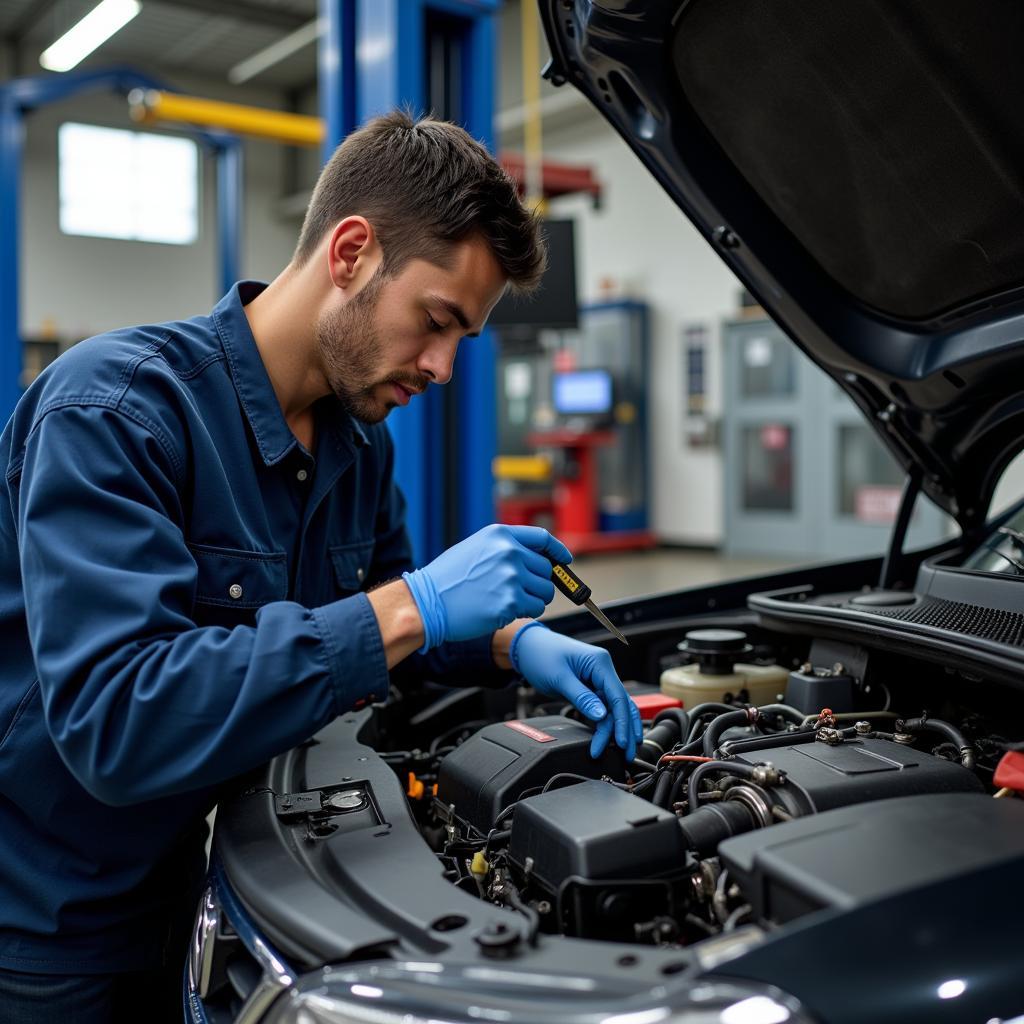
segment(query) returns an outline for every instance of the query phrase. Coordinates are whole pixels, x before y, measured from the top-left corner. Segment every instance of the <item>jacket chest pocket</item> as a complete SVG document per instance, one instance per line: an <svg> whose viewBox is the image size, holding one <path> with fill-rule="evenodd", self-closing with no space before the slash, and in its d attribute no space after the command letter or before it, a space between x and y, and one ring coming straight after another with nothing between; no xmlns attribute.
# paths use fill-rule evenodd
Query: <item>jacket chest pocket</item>
<svg viewBox="0 0 1024 1024"><path fill-rule="evenodd" d="M368 579L374 543L372 539L343 545L330 546L329 552L333 568L334 579L338 597L350 595L363 589L364 583Z"/></svg>
<svg viewBox="0 0 1024 1024"><path fill-rule="evenodd" d="M188 544L197 566L197 584L193 617L198 624L230 626L254 623L256 611L267 603L286 599L288 584L286 556L284 552L265 553L195 544Z"/></svg>

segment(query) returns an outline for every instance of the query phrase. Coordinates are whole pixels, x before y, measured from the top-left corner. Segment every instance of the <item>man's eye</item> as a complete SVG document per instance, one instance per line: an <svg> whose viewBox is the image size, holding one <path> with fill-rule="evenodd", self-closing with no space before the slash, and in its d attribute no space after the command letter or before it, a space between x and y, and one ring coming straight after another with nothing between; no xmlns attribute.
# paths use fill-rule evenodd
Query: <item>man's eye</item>
<svg viewBox="0 0 1024 1024"><path fill-rule="evenodd" d="M427 315L428 323L428 329L433 332L440 332L446 329L446 327L438 322L428 313Z"/></svg>

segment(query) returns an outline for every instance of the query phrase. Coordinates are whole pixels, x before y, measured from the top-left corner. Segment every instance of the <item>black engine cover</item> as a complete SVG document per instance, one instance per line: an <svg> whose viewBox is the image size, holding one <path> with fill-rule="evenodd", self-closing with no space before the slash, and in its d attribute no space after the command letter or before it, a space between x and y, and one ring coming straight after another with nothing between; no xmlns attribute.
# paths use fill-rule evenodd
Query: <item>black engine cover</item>
<svg viewBox="0 0 1024 1024"><path fill-rule="evenodd" d="M528 860L532 862L531 876L551 891L555 891L571 876L589 880L648 878L675 875L689 867L686 844L676 816L639 797L602 782L589 781L523 800L516 809L508 855L523 870Z"/></svg>
<svg viewBox="0 0 1024 1024"><path fill-rule="evenodd" d="M747 751L736 756L737 761L751 764L769 762L782 771L810 797L811 806L806 808L802 793L791 808L801 814L894 797L928 793L982 792L984 788L976 774L960 765L882 738L859 737L845 740L836 746L815 742L756 751ZM780 797L792 796L793 787L782 786L777 792Z"/></svg>
<svg viewBox="0 0 1024 1024"><path fill-rule="evenodd" d="M1015 800L996 800L980 794L953 793L886 800L872 805L843 808L726 840L718 847L722 861L753 906L755 917L763 922L782 923L826 907L847 910L919 889L942 885L960 886L977 874L1001 865L1009 887L1024 869L1024 804Z"/></svg>
<svg viewBox="0 0 1024 1024"><path fill-rule="evenodd" d="M533 787L542 788L552 776L561 772L571 772L597 779L605 775L622 782L626 773L622 752L610 745L596 762L588 755L593 730L582 723L560 716L547 716L499 723L484 728L464 742L443 760L439 773L437 800L446 806L454 806L455 816L481 834L490 830L500 812Z"/></svg>

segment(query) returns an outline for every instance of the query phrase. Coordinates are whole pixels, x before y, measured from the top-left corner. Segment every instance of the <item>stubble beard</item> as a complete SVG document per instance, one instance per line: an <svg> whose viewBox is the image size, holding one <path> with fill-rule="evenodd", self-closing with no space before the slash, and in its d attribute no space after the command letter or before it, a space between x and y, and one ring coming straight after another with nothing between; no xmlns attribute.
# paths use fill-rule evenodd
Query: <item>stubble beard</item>
<svg viewBox="0 0 1024 1024"><path fill-rule="evenodd" d="M322 315L316 326L316 347L329 385L340 403L353 418L368 424L374 424L384 419L397 402L382 402L373 392L387 379L378 377L381 345L375 322L375 314L383 284L382 274L379 270L364 287L347 305Z"/></svg>

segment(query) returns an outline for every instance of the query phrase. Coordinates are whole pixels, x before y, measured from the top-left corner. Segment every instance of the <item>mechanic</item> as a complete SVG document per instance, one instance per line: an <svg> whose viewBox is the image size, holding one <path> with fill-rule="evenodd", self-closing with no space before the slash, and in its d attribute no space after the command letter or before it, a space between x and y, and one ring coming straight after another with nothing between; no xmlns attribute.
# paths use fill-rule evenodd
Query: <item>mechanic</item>
<svg viewBox="0 0 1024 1024"><path fill-rule="evenodd" d="M414 571L386 415L450 378L459 340L477 335L505 288L534 289L547 259L534 217L521 205L514 185L483 147L454 125L395 112L369 122L340 146L319 176L292 261L271 284L239 282L206 317L113 331L73 347L32 383L1 437L5 499L0 506L0 1016L6 1023L180 1020L183 954L205 868L206 818L226 782L308 739L340 713L387 696L391 669L453 683L508 682L512 663L540 691L568 699L596 725L594 755L612 738L632 758L641 724L606 652L559 635L533 621L553 597L550 559L570 560L565 545L540 528L490 526Z"/></svg>

